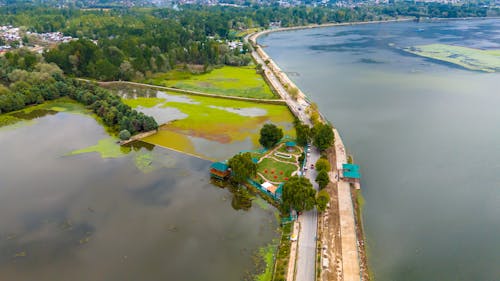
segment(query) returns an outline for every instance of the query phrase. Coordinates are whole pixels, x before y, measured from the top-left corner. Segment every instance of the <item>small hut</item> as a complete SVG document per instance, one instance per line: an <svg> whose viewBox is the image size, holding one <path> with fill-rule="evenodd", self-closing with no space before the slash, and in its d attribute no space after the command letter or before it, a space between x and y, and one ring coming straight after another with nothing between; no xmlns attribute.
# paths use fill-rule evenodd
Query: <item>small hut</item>
<svg viewBox="0 0 500 281"><path fill-rule="evenodd" d="M288 152L293 152L295 151L296 143L292 141L287 141L285 144L286 148Z"/></svg>
<svg viewBox="0 0 500 281"><path fill-rule="evenodd" d="M210 167L210 173L211 177L218 179L223 180L227 179L230 175L231 173L229 166L225 163L221 162L214 162Z"/></svg>

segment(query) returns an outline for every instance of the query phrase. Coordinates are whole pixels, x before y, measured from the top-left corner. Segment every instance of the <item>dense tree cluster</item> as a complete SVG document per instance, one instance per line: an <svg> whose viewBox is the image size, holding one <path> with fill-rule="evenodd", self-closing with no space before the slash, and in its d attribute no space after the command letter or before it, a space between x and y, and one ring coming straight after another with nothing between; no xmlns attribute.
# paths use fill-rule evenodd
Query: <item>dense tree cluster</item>
<svg viewBox="0 0 500 281"><path fill-rule="evenodd" d="M10 52L0 58L0 114L21 109L28 105L38 104L61 97L67 96L91 108L103 121L108 127L118 130L127 130L133 134L144 131L155 130L158 126L156 122L152 117L147 116L132 109L121 101L119 97L95 85L64 77L61 70L54 64L48 64L44 62L42 57L22 49L17 51Z"/></svg>
<svg viewBox="0 0 500 281"><path fill-rule="evenodd" d="M264 124L260 131L260 135L259 142L262 146L268 149L274 147L283 137L283 133L282 129L277 127L276 125L269 123L268 124Z"/></svg>
<svg viewBox="0 0 500 281"><path fill-rule="evenodd" d="M330 125L321 123L318 123L312 128L313 142L316 147L321 151L324 151L330 147L334 142L334 134Z"/></svg>
<svg viewBox="0 0 500 281"><path fill-rule="evenodd" d="M238 154L234 156L228 160L228 165L231 169L232 173L231 174L231 180L238 184L246 182L248 178L252 178L256 175L257 171L257 164L253 162L253 160L250 153L241 153L243 154Z"/></svg>
<svg viewBox="0 0 500 281"><path fill-rule="evenodd" d="M87 10L71 8L59 9L18 4L0 7L0 24L10 24L27 27L30 31L43 32L59 31L82 40L62 44L45 54L47 61L56 63L66 74L89 77L104 80L139 80L153 73L168 71L178 64L195 64L204 65L207 70L212 64L245 65L251 61L247 45L243 46L242 51L238 48L231 50L223 40L237 38L237 31L255 27L268 27L271 22L280 22L283 27L311 24L320 24L330 22L344 22L378 20L394 16L443 17L487 16L488 8L478 4L456 5L434 4L406 4L399 4L350 8L335 8L299 6L286 8L274 6L260 7L256 6L239 8L233 7L184 5L179 9L160 8L134 9Z"/></svg>
<svg viewBox="0 0 500 281"><path fill-rule="evenodd" d="M316 192L313 187L311 183L307 178L303 177L293 176L283 185L283 191L282 196L283 204L282 206L285 211L293 209L299 212L305 211L313 209L316 203Z"/></svg>

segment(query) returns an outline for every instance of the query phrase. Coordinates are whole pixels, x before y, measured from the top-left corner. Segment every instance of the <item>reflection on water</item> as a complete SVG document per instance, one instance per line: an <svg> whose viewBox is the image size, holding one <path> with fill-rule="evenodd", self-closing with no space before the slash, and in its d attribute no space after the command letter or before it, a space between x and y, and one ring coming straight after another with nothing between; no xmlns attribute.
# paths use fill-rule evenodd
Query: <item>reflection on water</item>
<svg viewBox="0 0 500 281"><path fill-rule="evenodd" d="M443 42L449 44L478 48L500 48L500 19L443 22L382 24L337 27L277 33L261 38L261 43L268 46L266 50L276 61L284 71L299 72L300 76L291 78L318 104L319 108L339 129L344 141L363 170L362 188L365 199L364 220L369 248L369 261L376 280L401 280L410 281L433 280L474 280L483 281L500 280L500 244L497 237L500 232L499 183L500 134L499 87L500 73L487 74L468 71L455 66L401 53L397 48ZM357 34L361 34L366 40L361 43ZM367 63L369 59L385 63Z"/></svg>
<svg viewBox="0 0 500 281"><path fill-rule="evenodd" d="M241 280L255 269L251 255L275 237L276 222L271 211L258 208L247 208L244 203L237 204L239 211L233 210L230 192L209 183L207 172L210 162L186 156L144 143L133 144L130 152L122 158L104 159L96 153L67 155L72 151L90 146L105 138L109 137L93 118L83 115L59 113L39 118L38 122L29 126L4 128L0 134L0 279L7 280Z"/></svg>

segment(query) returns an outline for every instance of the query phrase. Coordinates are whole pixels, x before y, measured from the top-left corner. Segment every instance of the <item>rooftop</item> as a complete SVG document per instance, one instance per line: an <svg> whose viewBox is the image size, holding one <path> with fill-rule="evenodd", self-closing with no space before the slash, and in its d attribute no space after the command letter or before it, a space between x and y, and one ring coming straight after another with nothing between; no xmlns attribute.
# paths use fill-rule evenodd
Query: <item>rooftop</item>
<svg viewBox="0 0 500 281"><path fill-rule="evenodd" d="M211 164L210 168L213 169L220 171L227 171L229 168L230 167L226 164L222 162L215 162Z"/></svg>
<svg viewBox="0 0 500 281"><path fill-rule="evenodd" d="M349 178L359 179L360 177L359 166L355 164L343 164L343 176Z"/></svg>

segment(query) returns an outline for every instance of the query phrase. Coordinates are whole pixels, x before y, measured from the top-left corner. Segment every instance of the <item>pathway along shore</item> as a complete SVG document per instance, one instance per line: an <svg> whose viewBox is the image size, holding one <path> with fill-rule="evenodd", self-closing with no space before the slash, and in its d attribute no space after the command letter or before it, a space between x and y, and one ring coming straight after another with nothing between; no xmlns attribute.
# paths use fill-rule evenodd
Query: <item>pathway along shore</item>
<svg viewBox="0 0 500 281"><path fill-rule="evenodd" d="M337 177L331 176L331 183L335 184L337 189L335 193L336 197L331 194L331 208L338 206L337 212L340 228L340 243L341 253L335 253L334 257L327 254L334 249L326 249L328 243L324 243L321 253L320 265L316 265L317 268L322 267L322 271L336 273L336 280L351 281L365 280L368 275L366 265L361 263L366 260L366 253L358 245L364 241L358 241L357 228L362 229L361 222L357 221L351 191L351 184ZM250 41L254 48L252 55L256 62L262 65L264 76L271 86L286 102L293 114L303 122L311 126L311 122L304 112L306 110L301 110L297 107L303 105L309 105L308 98L288 77L257 43L258 37L267 33L312 28L374 23L382 23L402 21L411 21L412 19L404 18L406 19L399 19L375 22L342 23L340 24L334 23L328 24L275 29L273 30L267 30L248 35L245 40ZM330 175L338 175L342 168L342 164L347 163L347 155L345 147L338 132L334 127L335 143L333 150L335 154L331 159L335 159L335 163L332 163L332 171ZM287 90L295 87L298 91L297 100L292 100ZM326 276L332 275L320 274L318 280L328 281L332 279ZM320 113L321 121L326 123L328 122ZM328 235L327 231L320 231L320 235ZM336 262L336 257L340 257L341 261ZM287 280L295 280L289 276L288 276ZM325 241L324 237L318 238ZM320 230L325 226L319 226ZM297 263L298 268L301 263ZM300 259L300 250L298 254ZM312 269L316 272L316 268Z"/></svg>

